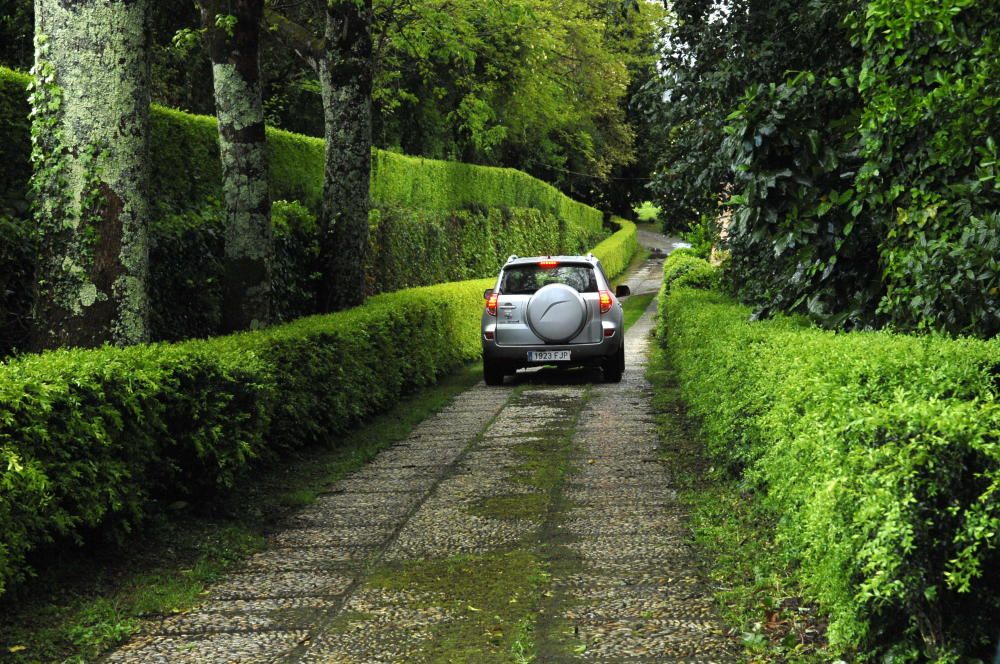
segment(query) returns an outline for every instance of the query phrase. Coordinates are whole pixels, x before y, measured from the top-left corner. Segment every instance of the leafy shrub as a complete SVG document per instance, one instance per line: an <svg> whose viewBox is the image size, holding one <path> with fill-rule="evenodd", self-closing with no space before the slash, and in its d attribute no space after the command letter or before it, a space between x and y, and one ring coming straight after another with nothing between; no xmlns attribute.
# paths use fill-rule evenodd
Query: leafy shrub
<svg viewBox="0 0 1000 664"><path fill-rule="evenodd" d="M30 327L34 257L33 225L27 220L17 217L9 217L0 212L0 313L0 357L15 349L23 349L28 346Z"/></svg>
<svg viewBox="0 0 1000 664"><path fill-rule="evenodd" d="M719 241L719 224L715 217L702 214L697 223L692 225L689 231L681 233L682 240L690 244L693 254L700 258L708 259L711 254L713 248Z"/></svg>
<svg viewBox="0 0 1000 664"><path fill-rule="evenodd" d="M733 216L726 243L732 254L725 273L730 289L763 316L775 312L804 313L827 327L854 329L876 326L992 337L1000 331L995 253L980 247L979 238L993 238L1000 198L997 137L1000 133L1000 4L970 0L840 0L836 2L735 2L724 20L703 1L675 0L671 5L676 17L663 41L664 77L640 92L653 124L651 139L662 156L649 187L678 230L690 228L706 217L716 217L720 199L731 204Z"/></svg>
<svg viewBox="0 0 1000 664"><path fill-rule="evenodd" d="M520 171L409 157L375 150L372 165L373 230L368 279L369 294L456 279L489 276L509 253L579 252L605 238L601 212L569 198L551 186ZM155 205L151 229L151 334L157 341L209 336L219 331L224 217L215 119L154 106L151 113L151 199ZM322 205L323 141L269 128L268 140L275 240L274 288L277 320L288 320L314 312L311 300L318 282L316 217ZM30 146L26 93L27 77L0 67L0 124L12 130L0 150L5 169L0 176L0 214L25 215ZM0 273L10 276L11 308L0 309L0 357L23 341L33 276L31 266L20 259L31 240L5 223L0 235Z"/></svg>
<svg viewBox="0 0 1000 664"><path fill-rule="evenodd" d="M1000 428L999 343L885 333L837 333L812 328L804 319L782 317L751 323L749 309L716 292L678 287L677 280L661 302L661 336L678 371L682 392L692 414L701 422L709 453L731 472L742 474L780 518L778 540L785 554L797 563L802 583L830 616L829 638L836 649L858 649L869 659L956 661L960 657L988 657L1000 604L1000 456L995 434Z"/></svg>
<svg viewBox="0 0 1000 664"><path fill-rule="evenodd" d="M0 367L0 535L0 588L25 576L25 556L36 546L58 537L78 537L98 526L123 534L140 522L152 499L206 491L232 484L253 460L286 449L328 440L390 403L402 393L479 354L478 323L486 280L454 283L378 296L362 307L333 315L307 318L264 331L170 345L140 346L126 349L70 350L27 356Z"/></svg>
<svg viewBox="0 0 1000 664"><path fill-rule="evenodd" d="M891 284L879 307L883 311L889 313L896 324L904 328L955 332L993 337L1000 333L1000 235L1000 213L993 212L981 217L970 217L962 223L950 228L925 229L926 233L916 242L905 245L894 242L883 251L886 274L892 275ZM905 224L905 213L900 212L900 221Z"/></svg>
<svg viewBox="0 0 1000 664"><path fill-rule="evenodd" d="M618 275L625 271L639 247L636 225L629 221L615 217L614 221L621 229L609 238L603 241L593 248L592 253L599 259L606 274L610 277Z"/></svg>
<svg viewBox="0 0 1000 664"><path fill-rule="evenodd" d="M231 485L255 463L292 448L332 441L364 418L393 404L399 396L480 355L479 327L483 290L493 284L489 277L375 295L362 306L334 314L308 317L264 330L202 340L94 350L62 350L27 356L0 364L0 592L31 573L26 559L37 546L57 540L81 539L97 528L122 538L140 523L154 501L192 494L203 496ZM300 225L308 232L309 216L300 207L281 204L278 213L287 234ZM631 224L607 242L620 250L636 232Z"/></svg>
<svg viewBox="0 0 1000 664"><path fill-rule="evenodd" d="M827 326L836 327L846 323L855 327L870 323L881 291L875 228L853 216L849 208L854 196L849 179L858 166L856 132L858 93L834 75L825 81L811 72L802 72L780 83L751 87L730 117L724 147L734 169L733 217L723 245L732 252L726 268L728 282L742 301L755 305L762 316L774 311L805 313Z"/></svg>
<svg viewBox="0 0 1000 664"><path fill-rule="evenodd" d="M708 288L716 288L719 284L719 268L713 266L704 259L696 255L695 249L682 249L672 251L664 264L664 275L661 290L662 294L668 292L675 287Z"/></svg>
<svg viewBox="0 0 1000 664"><path fill-rule="evenodd" d="M857 175L858 211L871 218L879 228L886 294L878 310L892 322L906 328L921 327L955 333L994 335L1000 327L1000 313L997 309L995 255L984 252L964 230L970 223L976 227L975 235L996 227L996 215L1000 202L997 138L1000 134L1000 56L1000 5L968 0L918 0L902 3L889 0L873 0L850 18L854 40L864 51L857 85L864 104L860 122L862 167ZM946 292L939 300L939 286L932 276L942 278Z"/></svg>

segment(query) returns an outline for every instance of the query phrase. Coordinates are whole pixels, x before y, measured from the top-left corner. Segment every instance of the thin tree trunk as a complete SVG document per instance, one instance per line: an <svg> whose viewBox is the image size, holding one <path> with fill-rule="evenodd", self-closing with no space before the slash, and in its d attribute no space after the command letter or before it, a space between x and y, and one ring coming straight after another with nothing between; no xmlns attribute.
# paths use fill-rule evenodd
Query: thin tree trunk
<svg viewBox="0 0 1000 664"><path fill-rule="evenodd" d="M330 311L360 304L364 299L365 276L364 271L369 229L368 225L372 127L371 99L373 70L371 32L372 0L331 0L327 3L324 52L318 66L324 109L325 131L325 172L321 246L324 271L319 303L321 310Z"/></svg>
<svg viewBox="0 0 1000 664"><path fill-rule="evenodd" d="M33 126L33 190L40 248L35 293L35 345L39 348L67 346L128 345L148 340L148 185L149 43L148 0L35 0L36 33L35 80L31 95Z"/></svg>
<svg viewBox="0 0 1000 664"><path fill-rule="evenodd" d="M271 321L271 272L273 252L266 141L260 75L260 34L264 0L215 0L202 4L203 20L207 30L213 67L214 89L218 123L226 218L223 324L227 331L260 328ZM235 23L227 22L228 17L235 19Z"/></svg>

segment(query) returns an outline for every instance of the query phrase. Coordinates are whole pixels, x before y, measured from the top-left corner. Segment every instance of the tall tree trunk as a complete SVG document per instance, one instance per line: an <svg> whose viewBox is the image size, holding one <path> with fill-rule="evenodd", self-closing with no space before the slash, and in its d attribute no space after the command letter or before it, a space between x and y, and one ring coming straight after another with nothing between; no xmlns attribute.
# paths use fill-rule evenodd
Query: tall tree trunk
<svg viewBox="0 0 1000 664"><path fill-rule="evenodd" d="M365 278L364 268L368 242L368 223L372 128L371 98L373 69L371 32L372 0L327 0L324 52L318 64L325 118L325 172L321 246L324 271L319 303L321 310L330 311L360 304L364 300Z"/></svg>
<svg viewBox="0 0 1000 664"><path fill-rule="evenodd" d="M147 279L148 275L148 185L149 43L148 0L35 0L36 35L35 76L31 98L33 123L33 190L40 243L36 288L34 341L37 347L119 345L139 343L148 339Z"/></svg>
<svg viewBox="0 0 1000 664"><path fill-rule="evenodd" d="M271 273L273 251L266 143L260 75L260 34L264 0L210 0L202 4L202 16L207 31L213 68L214 90L218 124L226 217L223 324L227 331L258 328L269 324L271 317Z"/></svg>

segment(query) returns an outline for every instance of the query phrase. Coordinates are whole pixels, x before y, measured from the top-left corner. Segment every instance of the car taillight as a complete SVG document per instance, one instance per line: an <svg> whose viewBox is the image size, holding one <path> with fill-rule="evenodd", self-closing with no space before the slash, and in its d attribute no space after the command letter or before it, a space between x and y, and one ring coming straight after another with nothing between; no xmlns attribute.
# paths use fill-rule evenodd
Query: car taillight
<svg viewBox="0 0 1000 664"><path fill-rule="evenodd" d="M548 269L549 268L554 268L558 266L558 262L553 260L543 260L538 263L539 267Z"/></svg>
<svg viewBox="0 0 1000 664"><path fill-rule="evenodd" d="M613 302L611 292L602 290L599 294L600 309L601 313L606 313L610 311Z"/></svg>
<svg viewBox="0 0 1000 664"><path fill-rule="evenodd" d="M488 298L486 304L486 308L488 313L493 316L497 316L498 293L492 293Z"/></svg>

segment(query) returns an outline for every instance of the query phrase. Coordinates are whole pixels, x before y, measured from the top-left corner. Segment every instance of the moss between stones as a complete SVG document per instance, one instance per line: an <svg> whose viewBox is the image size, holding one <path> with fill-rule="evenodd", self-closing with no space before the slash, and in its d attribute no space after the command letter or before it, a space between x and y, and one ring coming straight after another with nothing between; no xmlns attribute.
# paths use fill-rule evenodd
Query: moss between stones
<svg viewBox="0 0 1000 664"><path fill-rule="evenodd" d="M479 663L510 662L515 651L524 649L534 620L535 607L551 578L541 557L530 547L521 547L513 550L472 556L461 556L440 560L422 561L386 566L374 572L368 581L367 586L411 592L430 593L443 598L437 605L448 611L455 618L433 626L434 636L424 646L414 662L475 662Z"/></svg>
<svg viewBox="0 0 1000 664"><path fill-rule="evenodd" d="M540 521L545 517L551 501L549 496L543 493L533 493L529 494L493 496L484 499L468 510L471 515L506 520L523 520Z"/></svg>
<svg viewBox="0 0 1000 664"><path fill-rule="evenodd" d="M550 585L554 566L558 568L567 557L551 536L553 519L567 507L560 495L562 483L569 469L573 435L579 415L589 396L589 388L585 388L581 398L573 399L562 421L525 434L531 438L513 449L523 462L511 472L511 480L536 490L526 494L505 494L486 498L467 510L470 514L500 519L528 519L539 524L539 532L515 547L477 555L465 555L436 560L408 561L377 567L365 582L365 587L404 592L417 597L437 597L439 601L424 600L414 608L440 607L453 618L431 626L432 636L410 662L538 662L538 649L568 654L576 643L566 636L563 622L545 618L545 631L536 629L541 613L554 607ZM330 631L345 630L365 616L356 616L352 619L337 618ZM535 405L550 401L533 391L530 401ZM519 387L512 397L512 404L522 398L523 389ZM556 398L553 403L565 404L567 400Z"/></svg>

